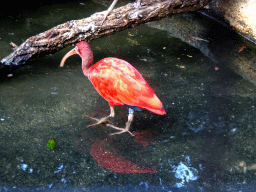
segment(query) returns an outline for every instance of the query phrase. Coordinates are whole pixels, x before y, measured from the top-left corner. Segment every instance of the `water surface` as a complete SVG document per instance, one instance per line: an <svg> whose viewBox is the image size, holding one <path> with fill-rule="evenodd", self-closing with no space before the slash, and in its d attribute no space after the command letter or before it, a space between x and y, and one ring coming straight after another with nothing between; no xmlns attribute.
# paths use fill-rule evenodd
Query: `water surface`
<svg viewBox="0 0 256 192"><path fill-rule="evenodd" d="M255 85L245 80L223 64L216 70L218 64L199 50L178 38L173 37L165 30L153 28L147 25L143 25L110 36L95 40L90 43L94 52L95 62L105 57L114 56L130 62L145 78L163 103L167 112L166 116L159 116L146 111L136 113L131 129L138 136L132 137L128 134L108 136L115 131L105 125L86 127L93 122L84 115L99 117L109 115L108 103L101 97L83 74L81 68L81 60L77 55L68 59L64 68L59 67L60 60L69 48L20 68L8 78L1 82L0 103L0 189L4 191L25 190L49 190L110 191L126 190L135 191L248 191L254 186L256 164L255 159L255 101ZM44 5L31 14L21 13L17 16L11 15L0 24L0 53L1 59L11 52L10 41L19 44L29 37L68 20L83 18L97 11L104 10L103 6L86 1L85 5L76 3ZM105 151L111 150L124 159L139 166L151 168L157 173L131 174L116 173L101 166L89 151L95 150L95 145ZM127 108L117 105L116 110L117 116L111 121L116 125L123 127L127 119ZM49 139L55 139L56 149L46 148Z"/></svg>

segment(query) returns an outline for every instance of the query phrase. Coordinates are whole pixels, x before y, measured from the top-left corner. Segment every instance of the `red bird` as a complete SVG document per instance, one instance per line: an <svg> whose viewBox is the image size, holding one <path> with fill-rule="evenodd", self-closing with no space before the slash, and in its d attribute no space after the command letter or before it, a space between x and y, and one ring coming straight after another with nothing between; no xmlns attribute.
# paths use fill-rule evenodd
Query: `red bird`
<svg viewBox="0 0 256 192"><path fill-rule="evenodd" d="M60 66L63 67L66 59L72 55L77 54L82 58L82 69L85 76L87 76L95 88L102 97L108 101L110 108L110 115L106 117L100 119L92 118L98 122L89 126L92 126L106 122L107 122L110 117L114 117L114 105L123 105L128 106L129 110L128 120L125 128L119 128L110 124L106 125L120 131L112 134L112 135L127 132L133 135L129 130L132 121L134 116L134 110L141 111L140 108L144 108L152 112L161 115L167 114L166 113L161 102L145 80L139 72L130 64L124 60L112 57L105 58L99 61L95 64L93 64L93 53L91 47L86 41L82 41L77 44L75 48L68 52L63 58L61 62Z"/></svg>

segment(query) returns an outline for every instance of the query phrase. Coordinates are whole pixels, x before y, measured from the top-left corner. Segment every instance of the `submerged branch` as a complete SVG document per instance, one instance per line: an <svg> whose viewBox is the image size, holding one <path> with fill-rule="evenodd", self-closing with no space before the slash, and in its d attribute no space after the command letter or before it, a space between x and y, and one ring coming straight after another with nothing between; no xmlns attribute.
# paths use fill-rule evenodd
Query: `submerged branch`
<svg viewBox="0 0 256 192"><path fill-rule="evenodd" d="M14 51L8 56L1 60L0 67L0 71L7 71L11 70L11 67L20 65L37 59L46 55L54 53L64 48L77 43L83 40L87 41L112 34L125 29L131 28L150 21L160 19L168 16L174 14L191 11L195 11L203 7L208 4L208 0L153 0L149 3L143 4L137 8L136 3L131 3L113 10L107 17L102 26L100 26L105 15L105 11L96 13L87 18L79 20L72 20L54 27L44 32L29 38L19 46L15 47Z"/></svg>

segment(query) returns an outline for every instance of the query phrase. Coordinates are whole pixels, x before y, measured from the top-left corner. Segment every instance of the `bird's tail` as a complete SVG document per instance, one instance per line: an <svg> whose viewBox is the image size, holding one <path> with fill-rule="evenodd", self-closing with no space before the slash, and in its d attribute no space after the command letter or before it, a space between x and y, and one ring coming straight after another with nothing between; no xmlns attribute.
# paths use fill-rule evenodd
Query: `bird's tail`
<svg viewBox="0 0 256 192"><path fill-rule="evenodd" d="M148 110L159 115L165 115L166 113L165 109L164 108L163 106L161 109L158 109L146 108Z"/></svg>
<svg viewBox="0 0 256 192"><path fill-rule="evenodd" d="M165 115L166 113L165 109L164 108L162 103L154 93L154 97L149 97L151 98L146 97L142 97L144 98L140 101L141 107L142 108L144 108L150 111L159 115Z"/></svg>

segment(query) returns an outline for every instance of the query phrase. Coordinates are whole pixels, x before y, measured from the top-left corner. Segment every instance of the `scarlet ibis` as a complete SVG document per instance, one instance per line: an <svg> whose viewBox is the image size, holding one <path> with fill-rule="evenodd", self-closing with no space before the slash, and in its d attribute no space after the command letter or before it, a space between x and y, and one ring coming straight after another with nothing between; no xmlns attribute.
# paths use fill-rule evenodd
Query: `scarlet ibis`
<svg viewBox="0 0 256 192"><path fill-rule="evenodd" d="M124 60L112 57L105 58L99 61L95 64L93 64L93 53L91 47L86 41L82 41L77 43L75 48L68 52L62 59L60 66L63 67L66 59L72 55L77 54L82 58L82 68L84 75L88 77L94 87L101 96L108 101L110 108L110 115L106 117L99 119L93 118L97 123L88 126L92 126L107 122L108 122L109 118L114 117L114 105L126 105L129 109L128 121L127 122L125 128L120 128L110 124L106 125L120 131L116 132L111 135L127 132L133 135L129 130L132 121L134 117L134 110L141 111L140 108L144 108L152 112L161 115L167 114L166 113L161 102L158 98L155 93L150 87L146 81L138 71L130 64Z"/></svg>

